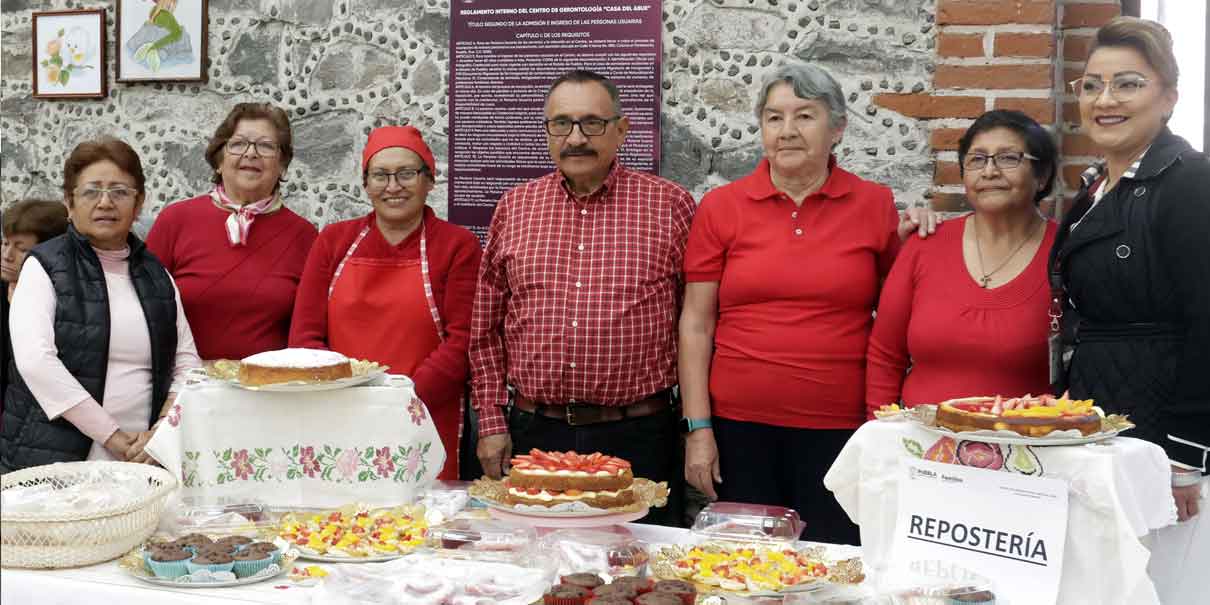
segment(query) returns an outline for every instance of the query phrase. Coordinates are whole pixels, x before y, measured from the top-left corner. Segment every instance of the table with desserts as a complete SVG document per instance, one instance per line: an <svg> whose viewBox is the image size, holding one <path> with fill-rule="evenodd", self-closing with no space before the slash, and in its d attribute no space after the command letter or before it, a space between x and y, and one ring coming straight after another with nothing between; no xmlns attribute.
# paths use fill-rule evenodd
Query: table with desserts
<svg viewBox="0 0 1210 605"><path fill-rule="evenodd" d="M633 475L628 461L598 453L525 451L513 457L508 478L467 483L435 480L446 456L428 411L408 380L370 362L335 358L338 372L312 377L305 360L333 361L330 352L292 352L260 356L256 374L244 362L211 366L186 386L147 449L164 468L116 462L82 462L25 469L3 476L0 596L3 603L263 603L505 605L735 605L747 603L899 605L996 604L996 583L952 561L943 569L891 570L889 541L899 505L898 483L903 460L912 458L1064 480L1070 487L1068 533L1059 601L1065 605L1159 603L1151 578L1164 575L1147 564L1205 555L1205 549L1180 548L1190 532L1170 532L1176 513L1168 494L1168 465L1160 447L1114 434L1075 440L1068 446L939 431L935 424L898 410L860 428L840 454L824 482L861 530L862 546L802 543L803 522L795 511L781 507L715 502L701 510L691 530L633 523L666 501L669 487ZM1060 401L1063 415L1088 414L1089 404Z"/></svg>

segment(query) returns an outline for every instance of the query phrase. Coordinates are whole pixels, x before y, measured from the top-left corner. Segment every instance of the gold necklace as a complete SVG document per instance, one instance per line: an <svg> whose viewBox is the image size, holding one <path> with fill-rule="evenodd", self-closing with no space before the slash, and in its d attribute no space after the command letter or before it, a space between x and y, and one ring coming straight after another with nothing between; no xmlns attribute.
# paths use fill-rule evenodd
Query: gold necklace
<svg viewBox="0 0 1210 605"><path fill-rule="evenodd" d="M983 275L979 280L981 288L988 289L992 276L1006 266L1024 246L1028 241L1032 240L1037 230L1036 228L1030 231L1006 258L1002 263L990 271L984 271L984 262L982 253L977 220L972 215L972 220L974 223L976 243L980 271Z"/></svg>

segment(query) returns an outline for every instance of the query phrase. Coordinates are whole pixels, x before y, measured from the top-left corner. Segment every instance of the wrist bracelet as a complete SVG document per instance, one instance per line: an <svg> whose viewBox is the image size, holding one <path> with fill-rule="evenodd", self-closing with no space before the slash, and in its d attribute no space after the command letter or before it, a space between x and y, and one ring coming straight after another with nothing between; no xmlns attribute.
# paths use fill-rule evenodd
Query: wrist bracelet
<svg viewBox="0 0 1210 605"><path fill-rule="evenodd" d="M1202 481L1202 475L1198 472L1173 472L1172 475L1171 485L1174 487L1187 487L1196 485Z"/></svg>

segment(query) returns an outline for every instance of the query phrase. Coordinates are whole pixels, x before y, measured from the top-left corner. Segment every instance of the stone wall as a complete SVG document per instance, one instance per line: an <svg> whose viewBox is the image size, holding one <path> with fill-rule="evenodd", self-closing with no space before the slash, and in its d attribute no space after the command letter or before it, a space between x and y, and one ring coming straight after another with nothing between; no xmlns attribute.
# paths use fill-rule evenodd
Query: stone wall
<svg viewBox="0 0 1210 605"><path fill-rule="evenodd" d="M408 122L423 130L442 166L447 154L448 0L209 0L209 80L202 84L118 84L113 79L113 3L69 0L3 0L0 52L0 125L4 134L0 162L0 202L6 205L27 196L58 197L64 155L79 141L107 133L132 143L143 159L149 179L145 222L166 204L206 191L211 173L202 153L209 135L235 102L266 99L288 110L293 125L297 155L286 176L288 204L319 225L361 214L370 209L359 182L359 153L372 126ZM918 93L931 88L935 40L933 0L664 0L663 174L700 195L711 187L749 172L760 156L759 135L751 108L761 76L787 60L811 61L829 68L842 84L849 100L849 128L838 152L844 167L894 188L901 203L919 203L934 185L926 121L880 108L872 99L880 93ZM97 101L45 101L31 98L30 43L31 11L109 6L110 97ZM439 182L429 201L444 216L446 185Z"/></svg>

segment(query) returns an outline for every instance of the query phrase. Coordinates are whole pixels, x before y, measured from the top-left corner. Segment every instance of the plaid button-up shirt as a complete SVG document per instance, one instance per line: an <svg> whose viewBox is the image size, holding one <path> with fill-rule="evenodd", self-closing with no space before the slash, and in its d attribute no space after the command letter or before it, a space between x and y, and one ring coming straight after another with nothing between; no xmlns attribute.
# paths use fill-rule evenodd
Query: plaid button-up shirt
<svg viewBox="0 0 1210 605"><path fill-rule="evenodd" d="M520 185L503 195L493 216L482 261L471 326L470 351L473 402L479 417L479 435L486 436L508 431L502 408L508 404L508 384L530 399L554 403L628 404L675 384L677 326L683 281L681 271L687 236L695 208L693 196L673 182L615 164L601 189L584 198L573 196L559 171Z"/></svg>

